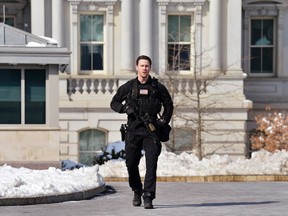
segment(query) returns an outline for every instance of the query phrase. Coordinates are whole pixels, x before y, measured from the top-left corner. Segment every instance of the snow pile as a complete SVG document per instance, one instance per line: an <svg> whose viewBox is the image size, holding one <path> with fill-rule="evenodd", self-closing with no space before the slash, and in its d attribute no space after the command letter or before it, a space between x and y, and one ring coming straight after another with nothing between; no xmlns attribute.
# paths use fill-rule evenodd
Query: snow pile
<svg viewBox="0 0 288 216"><path fill-rule="evenodd" d="M84 167L77 169L62 171L60 169L52 168L52 167L46 170L33 170L25 168L14 168L10 166L4 165L0 167L0 199L4 197L7 198L20 198L42 196L61 194L83 191L95 188L100 186L104 184L102 177L98 173L99 166L98 165L91 167Z"/></svg>
<svg viewBox="0 0 288 216"><path fill-rule="evenodd" d="M222 156L216 155L212 155L209 160L205 158L200 161L198 159L195 155L184 152L178 155L167 151L162 151L161 155L159 156L157 174L159 176L197 176L220 175L282 175L288 174L288 152L283 150L275 153L271 153L263 150L253 153L251 159L236 159L226 155ZM115 161L111 160L100 166L99 173L104 177L128 177L126 168L125 161ZM139 167L141 177L144 177L145 173L145 157L142 156Z"/></svg>

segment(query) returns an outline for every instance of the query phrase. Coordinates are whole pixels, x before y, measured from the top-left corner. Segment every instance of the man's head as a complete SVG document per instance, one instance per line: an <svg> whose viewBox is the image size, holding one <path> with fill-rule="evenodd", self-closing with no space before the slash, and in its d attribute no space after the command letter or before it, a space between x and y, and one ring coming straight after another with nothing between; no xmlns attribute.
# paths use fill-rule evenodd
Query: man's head
<svg viewBox="0 0 288 216"><path fill-rule="evenodd" d="M136 60L136 67L139 63L139 61L143 59L144 60L145 60L149 61L150 65L151 68L152 62L151 60L148 56L144 55L140 55Z"/></svg>
<svg viewBox="0 0 288 216"><path fill-rule="evenodd" d="M152 61L151 60L148 56L142 55L136 59L136 68L138 75L138 80L141 82L146 82L149 76L149 75L151 68Z"/></svg>

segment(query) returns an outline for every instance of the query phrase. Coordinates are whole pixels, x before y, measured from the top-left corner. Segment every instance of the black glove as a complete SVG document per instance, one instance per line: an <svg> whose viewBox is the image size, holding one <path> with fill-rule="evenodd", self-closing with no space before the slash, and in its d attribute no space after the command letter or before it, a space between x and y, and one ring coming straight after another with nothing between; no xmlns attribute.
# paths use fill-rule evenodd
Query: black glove
<svg viewBox="0 0 288 216"><path fill-rule="evenodd" d="M164 119L160 118L158 119L157 119L155 123L155 127L159 129L163 128L166 123L166 121Z"/></svg>
<svg viewBox="0 0 288 216"><path fill-rule="evenodd" d="M128 115L133 113L134 111L133 107L132 107L128 105L130 104L126 103L124 104L122 109L123 113L126 113Z"/></svg>

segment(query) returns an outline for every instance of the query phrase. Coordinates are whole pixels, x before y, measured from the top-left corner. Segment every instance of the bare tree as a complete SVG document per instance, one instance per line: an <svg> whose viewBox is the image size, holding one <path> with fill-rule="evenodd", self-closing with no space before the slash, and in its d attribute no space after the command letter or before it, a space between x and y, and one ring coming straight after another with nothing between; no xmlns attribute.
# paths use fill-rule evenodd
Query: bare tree
<svg viewBox="0 0 288 216"><path fill-rule="evenodd" d="M207 117L215 114L215 106L223 95L222 92L213 91L220 83L216 81L222 76L225 75L225 70L212 71L211 69L212 59L209 59L209 53L212 49L199 52L196 48L195 31L191 35L192 43L188 44L178 42L178 40L173 34L168 37L176 42L168 45L168 72L166 73L165 82L170 92L174 102L175 109L171 122L172 126L171 139L166 145L172 151L177 151L176 138L179 131L177 128L184 130L191 134L191 151L195 153L200 160L208 153L203 153L203 134L212 133L206 129L208 122ZM186 75L180 75L184 72L190 72ZM178 126L177 122L182 122Z"/></svg>

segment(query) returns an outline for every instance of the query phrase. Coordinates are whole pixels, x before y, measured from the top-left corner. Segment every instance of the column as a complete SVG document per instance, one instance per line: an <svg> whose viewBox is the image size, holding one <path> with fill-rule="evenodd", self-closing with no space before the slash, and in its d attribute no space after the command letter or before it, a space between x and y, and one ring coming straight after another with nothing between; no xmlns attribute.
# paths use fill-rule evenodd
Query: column
<svg viewBox="0 0 288 216"><path fill-rule="evenodd" d="M63 46L63 37L62 39L63 33L63 12L64 14L63 7L63 1L61 0L52 0L52 38L56 40L57 40L59 46Z"/></svg>
<svg viewBox="0 0 288 216"><path fill-rule="evenodd" d="M168 4L167 2L165 3L161 3L163 2L159 3L158 2L159 8L159 44L161 44L157 47L159 47L159 74L165 74L166 69L167 55L166 57L167 49L166 40L167 36L167 32L166 28L167 18L166 8Z"/></svg>
<svg viewBox="0 0 288 216"><path fill-rule="evenodd" d="M139 26L140 40L140 55L146 55L153 59L152 52L152 43L153 39L152 37L153 21L153 17L152 10L153 12L152 4L152 0L140 0L139 12L140 16L139 18L140 22Z"/></svg>
<svg viewBox="0 0 288 216"><path fill-rule="evenodd" d="M121 23L122 27L121 32L121 71L124 72L131 72L135 70L134 64L133 47L133 19L134 21L133 12L133 4L134 0L122 0L121 4Z"/></svg>
<svg viewBox="0 0 288 216"><path fill-rule="evenodd" d="M287 61L286 61L282 58L279 56L285 56L287 55L283 55L286 49L282 49L285 47L284 42L285 41L283 35L284 37L285 32L284 29L285 29L284 25L285 21L284 17L286 14L286 9L284 8L279 7L278 10L279 10L278 15L278 24L276 30L277 39L275 38L277 41L277 45L274 45L274 46L277 51L277 58L276 56L277 62L277 69L278 77L287 77L286 71L287 65L288 67ZM274 42L275 44L275 39Z"/></svg>
<svg viewBox="0 0 288 216"><path fill-rule="evenodd" d="M113 56L114 48L114 26L114 16L113 11L114 7L114 3L106 3L107 5L107 38L109 42L107 45L107 50L105 54L104 53L106 60L107 58L107 73L109 74L113 74L114 68L114 54Z"/></svg>
<svg viewBox="0 0 288 216"><path fill-rule="evenodd" d="M38 36L45 36L45 17L44 4L44 0L31 0L31 33Z"/></svg>
<svg viewBox="0 0 288 216"><path fill-rule="evenodd" d="M78 46L78 16L77 18L78 12L78 8L79 2L71 2L70 4L71 9L70 10L70 15L71 19L70 26L70 49L74 51L71 53L71 57L70 64L71 68L70 73L74 75L77 74L78 68L78 51L79 53Z"/></svg>
<svg viewBox="0 0 288 216"><path fill-rule="evenodd" d="M208 49L211 49L211 62L212 69L216 70L220 70L221 66L220 61L221 61L220 57L222 56L221 53L221 46L222 48L221 41L221 34L222 30L221 17L221 0L211 0L210 3L210 28L209 41L209 45Z"/></svg>
<svg viewBox="0 0 288 216"><path fill-rule="evenodd" d="M226 63L225 68L228 69L230 74L233 73L238 74L242 77L241 58L242 58L241 53L241 46L242 42L241 38L242 32L241 30L242 26L242 1L240 0L232 0L234 1L229 1L227 9L227 36L226 34L227 40L227 46L226 44L227 50L227 59Z"/></svg>

